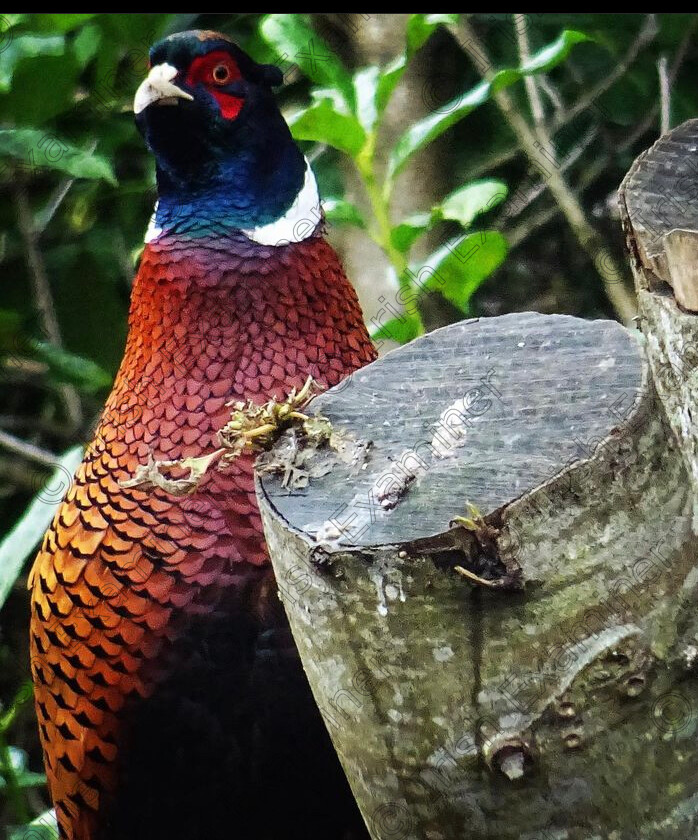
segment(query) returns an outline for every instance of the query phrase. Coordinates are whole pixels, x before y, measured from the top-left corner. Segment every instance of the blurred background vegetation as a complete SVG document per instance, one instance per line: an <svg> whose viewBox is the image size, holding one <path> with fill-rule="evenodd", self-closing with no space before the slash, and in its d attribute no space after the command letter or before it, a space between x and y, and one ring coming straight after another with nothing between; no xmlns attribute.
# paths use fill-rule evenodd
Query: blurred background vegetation
<svg viewBox="0 0 698 840"><path fill-rule="evenodd" d="M130 101L146 72L148 46L164 35L187 28L214 28L227 33L259 60L277 63L285 73L279 101L317 174L329 222L329 232L359 293L367 320L382 352L423 332L463 318L525 309L631 320L635 306L616 212L615 191L634 158L666 129L698 113L696 15L307 15L175 15L9 14L0 16L0 493L0 781L0 823L19 837L39 837L43 829L21 829L48 806L28 682L26 576L31 557L90 435L123 351L130 285L154 201L154 167L133 124Z"/></svg>

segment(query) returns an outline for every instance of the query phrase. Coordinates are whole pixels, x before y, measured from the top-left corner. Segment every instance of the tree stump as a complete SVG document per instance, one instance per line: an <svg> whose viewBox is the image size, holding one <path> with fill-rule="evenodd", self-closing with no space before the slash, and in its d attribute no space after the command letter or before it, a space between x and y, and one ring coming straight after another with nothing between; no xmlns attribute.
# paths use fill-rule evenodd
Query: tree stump
<svg viewBox="0 0 698 840"><path fill-rule="evenodd" d="M647 336L647 354L656 388L683 453L693 490L694 506L694 531L698 524L698 268L698 120L690 120L661 138L653 147L638 158L627 175L620 192L621 209L638 297L644 332Z"/></svg>
<svg viewBox="0 0 698 840"><path fill-rule="evenodd" d="M387 355L313 401L311 411L330 420L288 431L258 465L257 491L279 589L312 689L374 840L453 840L461 838L548 840L698 837L698 752L695 746L698 654L697 571L692 525L696 503L696 376L684 360L698 317L684 310L698 287L685 261L695 244L690 212L662 227L649 211L655 191L698 142L698 120L669 133L635 163L620 192L640 300L644 335L611 322L527 313L466 321L431 333ZM661 228L661 248L646 233ZM698 192L698 173L684 175Z"/></svg>

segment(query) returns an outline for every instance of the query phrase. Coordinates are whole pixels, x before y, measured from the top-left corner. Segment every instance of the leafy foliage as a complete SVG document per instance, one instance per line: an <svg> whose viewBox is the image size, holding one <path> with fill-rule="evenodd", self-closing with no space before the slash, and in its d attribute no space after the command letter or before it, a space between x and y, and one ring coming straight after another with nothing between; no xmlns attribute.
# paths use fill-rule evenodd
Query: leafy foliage
<svg viewBox="0 0 698 840"><path fill-rule="evenodd" d="M50 524L57 506L70 484L72 474L82 460L83 450L80 445L69 450L57 461L55 469L48 482L39 490L21 518L0 543L0 608L2 607L24 564L36 547L41 536Z"/></svg>
<svg viewBox="0 0 698 840"><path fill-rule="evenodd" d="M412 14L407 21L404 51L386 67L362 67L351 76L301 17L273 14L261 21L261 33L280 57L291 54L304 57L299 66L316 85L310 92L312 103L295 114L290 123L295 139L325 144L349 156L362 179L371 207L371 218L363 220L357 208L342 217L349 223L365 226L390 261L402 300L419 298L426 290L439 292L465 314L469 314L469 301L479 286L504 260L508 251L504 238L494 231L483 237L469 232L473 221L506 197L506 185L500 182L483 182L463 186L426 213L393 222L392 196L396 177L413 156L491 97L492 91L514 84L525 76L545 72L564 60L574 44L588 39L584 33L568 30L516 68L504 69L459 96L450 107L438 110L410 126L390 150L388 168L382 179L377 172L375 157L383 120L393 94L412 57L441 24L456 24L459 15ZM423 265L431 272L429 283L420 284L416 266L410 264L410 251L421 235L445 220L460 224L463 234L429 256ZM422 334L424 328L418 305L408 312L379 326L373 333L374 339L391 338L401 343Z"/></svg>
<svg viewBox="0 0 698 840"><path fill-rule="evenodd" d="M0 129L0 154L14 159L20 162L27 161L30 167L36 166L36 153L42 152L41 166L60 171L75 178L94 179L104 179L115 186L116 182L111 166L107 160L89 151L77 148L71 144L35 129Z"/></svg>

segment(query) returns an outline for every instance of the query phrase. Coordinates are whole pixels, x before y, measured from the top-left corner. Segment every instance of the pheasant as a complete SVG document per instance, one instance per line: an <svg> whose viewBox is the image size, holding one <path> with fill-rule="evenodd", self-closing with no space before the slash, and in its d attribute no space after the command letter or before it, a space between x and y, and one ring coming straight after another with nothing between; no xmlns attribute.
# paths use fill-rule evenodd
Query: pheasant
<svg viewBox="0 0 698 840"><path fill-rule="evenodd" d="M134 96L135 121L157 163L158 198L132 292L125 354L93 440L45 537L31 573L31 665L47 778L62 837L72 840L214 838L337 840L367 835L305 679L277 594L254 493L252 454L207 469L192 493L181 495L133 479L147 463L201 458L212 451L236 401L260 404L302 388L309 376L325 389L375 358L357 298L324 232L315 178L276 105L272 89L283 80L279 68L258 64L223 34L191 30L168 37L151 48L149 73Z"/></svg>

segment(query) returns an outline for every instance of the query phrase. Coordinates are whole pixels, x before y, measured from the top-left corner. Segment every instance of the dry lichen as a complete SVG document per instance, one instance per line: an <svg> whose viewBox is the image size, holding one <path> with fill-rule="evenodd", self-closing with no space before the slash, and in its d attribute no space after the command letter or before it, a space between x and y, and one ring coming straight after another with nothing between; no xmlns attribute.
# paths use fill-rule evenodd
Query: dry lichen
<svg viewBox="0 0 698 840"><path fill-rule="evenodd" d="M218 433L218 438L228 460L233 459L247 450L263 451L271 447L278 438L280 433L294 423L300 423L304 428L308 426L307 434L318 434L323 422L330 423L324 418L312 418L301 411L320 390L309 375L301 390L297 392L295 387L285 400L280 402L274 397L262 405L257 404L250 400L246 403L239 401L232 403L233 410L229 421Z"/></svg>
<svg viewBox="0 0 698 840"><path fill-rule="evenodd" d="M221 470L245 452L262 452L270 449L284 430L295 424L300 426L306 439L315 447L330 441L333 435L331 424L328 419L320 416L310 417L302 411L321 390L309 375L300 391L293 389L285 400L279 401L274 397L261 405L249 400L232 402L231 418L217 434L220 447L207 455L175 460L156 460L151 453L147 463L138 466L132 478L120 482L122 487L149 489L158 487L173 495L179 496L191 494L196 490L212 463L217 462ZM178 475L183 470L186 474Z"/></svg>

